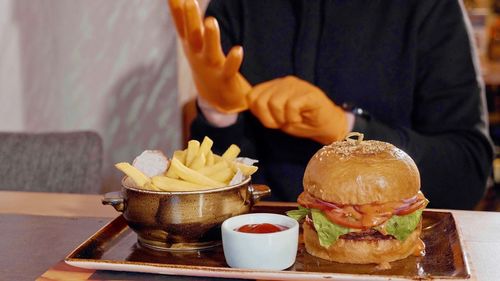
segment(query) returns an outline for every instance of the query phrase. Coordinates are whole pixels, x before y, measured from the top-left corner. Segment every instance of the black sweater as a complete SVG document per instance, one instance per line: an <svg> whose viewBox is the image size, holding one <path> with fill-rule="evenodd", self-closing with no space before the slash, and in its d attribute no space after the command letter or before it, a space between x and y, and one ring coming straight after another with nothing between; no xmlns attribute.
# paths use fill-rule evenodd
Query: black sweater
<svg viewBox="0 0 500 281"><path fill-rule="evenodd" d="M240 0L211 0L205 15L217 17L221 28L222 45L226 54L232 45L242 45L246 55L240 71L253 85L287 75L294 75L319 87L338 105L346 103L362 108L370 113L369 117L356 117L354 131L363 132L366 138L390 142L407 152L416 162L421 174L422 190L433 207L471 209L482 195L491 169L493 151L487 132L484 96L464 19L464 13L457 0L274 0L270 1ZM259 159L259 170L253 182L268 184L272 190L274 200L295 201L302 189L302 176L308 160L322 145L309 139L297 138L277 130L264 128L250 112L240 113L237 123L227 128L216 128L209 125L200 113L192 125L192 137L200 140L205 134L214 139L215 151L221 152L232 142L242 147L242 155Z"/></svg>

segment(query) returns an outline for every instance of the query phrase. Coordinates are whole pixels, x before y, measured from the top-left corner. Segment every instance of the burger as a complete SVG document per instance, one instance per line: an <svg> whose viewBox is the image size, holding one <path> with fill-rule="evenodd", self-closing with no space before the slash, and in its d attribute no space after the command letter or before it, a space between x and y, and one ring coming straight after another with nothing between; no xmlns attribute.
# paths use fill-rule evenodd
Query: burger
<svg viewBox="0 0 500 281"><path fill-rule="evenodd" d="M429 203L420 190L420 178L418 168L410 156L390 143L372 140L363 142L363 134L357 134L358 138L335 142L320 149L310 160L306 168L303 179L304 190L298 198L299 209L290 211L286 214L303 222L303 235L306 251L313 256L332 261L344 263L365 264L373 263L385 265L393 261L406 258L410 255L423 255L425 246L420 237L422 226L422 211Z"/></svg>

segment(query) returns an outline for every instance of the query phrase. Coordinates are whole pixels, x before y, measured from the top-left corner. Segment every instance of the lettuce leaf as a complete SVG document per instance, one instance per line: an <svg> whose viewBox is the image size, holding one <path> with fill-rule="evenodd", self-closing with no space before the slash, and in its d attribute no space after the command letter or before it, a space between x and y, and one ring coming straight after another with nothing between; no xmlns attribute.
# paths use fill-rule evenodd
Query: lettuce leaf
<svg viewBox="0 0 500 281"><path fill-rule="evenodd" d="M337 225L331 222L320 210L316 209L310 209L299 206L297 210L293 210L286 212L288 216L295 219L299 221L305 218L308 213L311 213L313 223L319 238L320 245L327 248L332 244L342 235L350 232L351 230L347 228Z"/></svg>
<svg viewBox="0 0 500 281"><path fill-rule="evenodd" d="M309 209L301 206L300 207L299 205L298 210L291 210L286 212L286 215L298 221L300 221L305 218L305 216L309 213Z"/></svg>
<svg viewBox="0 0 500 281"><path fill-rule="evenodd" d="M394 215L386 222L385 226L385 230L388 234L393 235L396 239L401 240L405 240L415 229L418 225L420 221L422 213L422 210L418 210L413 213L407 215L401 216Z"/></svg>
<svg viewBox="0 0 500 281"><path fill-rule="evenodd" d="M308 213L311 213L311 217L315 228L318 234L320 245L327 248L332 244L335 243L340 236L351 232L351 229L332 223L319 209L310 209L299 206L297 210L292 210L285 213L289 216L299 221L305 218ZM420 221L422 213L422 209L407 215L401 216L393 215L385 224L385 233L392 235L399 240L405 240L415 229L418 225ZM375 227L375 229L380 229L379 227Z"/></svg>
<svg viewBox="0 0 500 281"><path fill-rule="evenodd" d="M311 209L312 219L315 228L318 234L320 245L327 248L332 244L336 242L339 237L340 236L348 233L352 231L348 228L337 225L333 223L319 210L315 209Z"/></svg>

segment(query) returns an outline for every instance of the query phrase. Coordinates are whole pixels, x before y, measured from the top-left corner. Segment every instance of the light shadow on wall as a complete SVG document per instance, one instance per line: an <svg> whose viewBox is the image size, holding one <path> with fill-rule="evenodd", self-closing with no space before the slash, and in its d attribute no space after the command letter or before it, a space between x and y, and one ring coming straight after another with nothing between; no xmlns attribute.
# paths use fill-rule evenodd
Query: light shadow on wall
<svg viewBox="0 0 500 281"><path fill-rule="evenodd" d="M161 63L153 65L143 65L133 70L121 78L115 85L111 91L107 106L108 110L105 119L107 146L110 151L110 164L123 161L132 162L133 158L144 150L149 149L160 149L168 156L172 155L174 149L178 149L180 145L181 132L180 127L180 110L178 106L176 88L171 87L177 80L175 69L176 57L167 55ZM117 183L123 175L113 168L106 173L105 183L110 187L116 189L111 183Z"/></svg>
<svg viewBox="0 0 500 281"><path fill-rule="evenodd" d="M114 1L14 0L12 6L12 17L19 30L21 70L26 127L27 131L45 131L94 130L100 133L104 142L103 191L118 189L122 174L116 171L112 164L123 161L132 162L135 156L146 149L160 149L169 155L181 146L181 117L177 95L176 50L175 33L165 1Z"/></svg>

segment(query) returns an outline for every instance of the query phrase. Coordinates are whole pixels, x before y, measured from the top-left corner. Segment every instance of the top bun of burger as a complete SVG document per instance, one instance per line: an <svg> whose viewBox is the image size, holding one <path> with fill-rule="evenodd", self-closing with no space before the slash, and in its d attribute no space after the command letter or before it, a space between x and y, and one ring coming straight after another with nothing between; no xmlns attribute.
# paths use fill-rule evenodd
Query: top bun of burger
<svg viewBox="0 0 500 281"><path fill-rule="evenodd" d="M420 189L420 177L418 169L410 156L400 149L389 143L371 140L367 141L347 139L347 141L335 142L320 149L310 160L306 168L303 180L304 189L315 197L328 202L334 202L338 204L357 204L382 203L397 201L415 196Z"/></svg>

